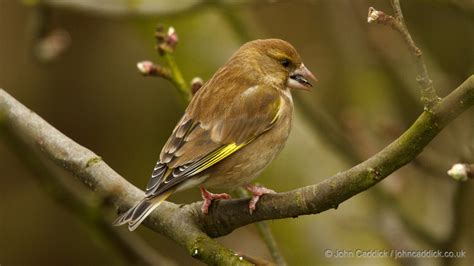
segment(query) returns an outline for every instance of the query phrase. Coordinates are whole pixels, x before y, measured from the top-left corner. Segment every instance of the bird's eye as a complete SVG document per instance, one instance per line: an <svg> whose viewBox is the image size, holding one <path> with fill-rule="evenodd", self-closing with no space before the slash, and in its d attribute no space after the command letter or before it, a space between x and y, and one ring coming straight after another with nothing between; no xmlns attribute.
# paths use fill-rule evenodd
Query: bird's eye
<svg viewBox="0 0 474 266"><path fill-rule="evenodd" d="M287 59L284 59L280 61L281 65L286 68L289 67L291 62Z"/></svg>

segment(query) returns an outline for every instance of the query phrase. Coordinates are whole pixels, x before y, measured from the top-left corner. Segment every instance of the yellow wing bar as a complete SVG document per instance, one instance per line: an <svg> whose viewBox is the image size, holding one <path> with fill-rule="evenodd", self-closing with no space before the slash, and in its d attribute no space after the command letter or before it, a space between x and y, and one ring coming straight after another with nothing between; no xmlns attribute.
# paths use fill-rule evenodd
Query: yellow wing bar
<svg viewBox="0 0 474 266"><path fill-rule="evenodd" d="M256 138L252 138L252 139L238 145L235 143L229 144L218 149L202 159L197 162L198 163L193 170L185 174L188 176L191 176L199 173L205 170L214 165L222 160L240 149L249 143Z"/></svg>
<svg viewBox="0 0 474 266"><path fill-rule="evenodd" d="M209 168L232 154L248 144L254 140L258 136L254 136L245 142L240 144L232 143L221 147L210 153L199 160L194 162L186 167L181 171L177 173L173 173L174 176L189 177L197 174ZM275 116L272 120L268 128L263 131L262 133L270 129L273 125L278 119L280 115L278 111Z"/></svg>

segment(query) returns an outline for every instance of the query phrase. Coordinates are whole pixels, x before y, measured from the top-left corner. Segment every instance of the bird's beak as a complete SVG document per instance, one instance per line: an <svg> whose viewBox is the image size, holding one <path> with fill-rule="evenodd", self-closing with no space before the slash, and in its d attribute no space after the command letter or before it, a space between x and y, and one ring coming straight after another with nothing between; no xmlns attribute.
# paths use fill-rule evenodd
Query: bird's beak
<svg viewBox="0 0 474 266"><path fill-rule="evenodd" d="M289 78L287 82L287 86L290 88L294 89L311 90L309 89L313 86L312 85L308 80L310 80L316 82L317 80L315 76L305 67L303 63L302 63L299 68L298 68L291 73Z"/></svg>

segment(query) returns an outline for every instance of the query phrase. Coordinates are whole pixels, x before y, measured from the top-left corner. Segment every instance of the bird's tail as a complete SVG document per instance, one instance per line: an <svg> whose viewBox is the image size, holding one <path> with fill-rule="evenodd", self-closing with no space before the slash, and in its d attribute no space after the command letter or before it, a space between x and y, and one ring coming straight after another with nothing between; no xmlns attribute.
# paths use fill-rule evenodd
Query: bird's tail
<svg viewBox="0 0 474 266"><path fill-rule="evenodd" d="M151 198L146 198L141 201L133 207L123 214L113 222L113 226L119 226L128 223L128 229L131 231L135 230L151 212L170 196L176 189L170 189L161 194Z"/></svg>

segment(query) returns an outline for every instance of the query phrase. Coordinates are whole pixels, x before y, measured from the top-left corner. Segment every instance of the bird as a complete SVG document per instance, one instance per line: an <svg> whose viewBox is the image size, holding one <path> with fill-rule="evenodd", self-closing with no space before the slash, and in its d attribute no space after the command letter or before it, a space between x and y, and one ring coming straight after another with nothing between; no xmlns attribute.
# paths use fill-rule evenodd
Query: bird
<svg viewBox="0 0 474 266"><path fill-rule="evenodd" d="M248 205L250 213L256 210L257 203L261 196L276 192L262 186L250 184L252 180L258 176L282 150L290 133L294 106L291 93L292 89L310 90L312 86L311 81L317 82L316 78L306 67L296 49L289 43L280 39L258 39L243 44L215 74L196 92L163 148L146 187L146 195L141 201L113 221L116 226L127 224L130 231L135 230L151 212L172 194L176 192L199 186L203 198L202 213L208 214L212 201L216 199L231 199L227 193L213 194L206 189L218 189L231 190L241 186L250 191L252 195Z"/></svg>

